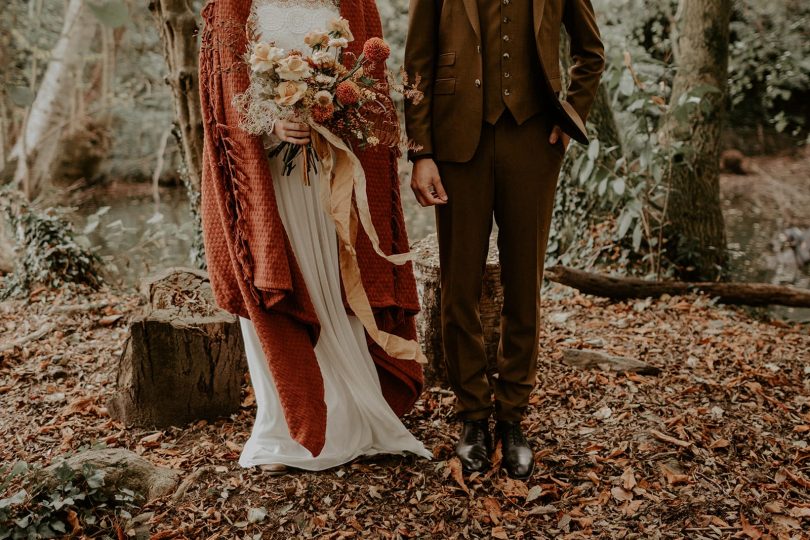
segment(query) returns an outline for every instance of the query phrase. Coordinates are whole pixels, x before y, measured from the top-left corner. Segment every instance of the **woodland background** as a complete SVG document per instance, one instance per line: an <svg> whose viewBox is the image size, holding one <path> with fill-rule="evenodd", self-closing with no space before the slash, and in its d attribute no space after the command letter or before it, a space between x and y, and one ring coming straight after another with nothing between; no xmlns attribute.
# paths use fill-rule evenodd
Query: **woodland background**
<svg viewBox="0 0 810 540"><path fill-rule="evenodd" d="M194 86L193 65L201 0L6 0L0 26L0 404L0 499L0 538L78 537L101 538L449 537L480 538L590 537L805 538L810 524L810 325L810 52L810 5L804 0L595 0L609 61L590 126L593 143L570 148L557 196L547 264L665 284L681 281L731 284L749 307L729 307L722 294L655 294L609 300L550 283L545 291L546 329L541 339L541 370L527 427L538 452L539 472L527 483L510 481L496 471L464 480L452 455L452 397L436 379L405 423L435 451L433 462L394 458L363 460L323 474L298 474L279 479L239 469L235 462L256 411L249 385L242 376L235 413L167 428L131 427L110 415L108 404L132 332L128 326L149 302L137 289L142 279L169 266L204 267L196 207L198 203L194 112L176 97ZM407 0L378 0L387 40L393 45L392 69L400 66L407 22ZM418 208L408 188L409 165L403 161L401 172L407 223L412 242L433 234L433 211ZM574 349L645 362L642 371L600 363L596 370L568 365L566 351ZM138 482L122 482L101 458L81 460L93 451L121 451ZM753 301L747 283L777 285L798 301L786 306ZM58 464L73 455L73 468Z"/></svg>

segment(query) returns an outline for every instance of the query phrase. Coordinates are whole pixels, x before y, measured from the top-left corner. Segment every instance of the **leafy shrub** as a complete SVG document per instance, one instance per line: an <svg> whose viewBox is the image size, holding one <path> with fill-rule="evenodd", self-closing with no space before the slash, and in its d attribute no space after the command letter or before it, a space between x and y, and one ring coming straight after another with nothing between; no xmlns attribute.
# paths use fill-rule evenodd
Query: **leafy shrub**
<svg viewBox="0 0 810 540"><path fill-rule="evenodd" d="M135 493L124 489L112 496L107 495L103 490L104 482L104 472L86 465L81 472L75 472L65 463L56 470L56 482L49 483L36 480L38 474L33 474L26 463L20 461L12 466L0 466L0 493L14 492L0 500L0 540L11 539L28 539L33 540L71 536L81 533L86 537L99 537L114 530L118 521L132 517L127 509L134 507Z"/></svg>
<svg viewBox="0 0 810 540"><path fill-rule="evenodd" d="M0 191L0 219L8 219L16 246L16 264L13 272L0 283L0 298L24 294L35 285L42 285L55 289L67 283L83 284L97 289L102 282L99 272L101 261L88 245L83 245L68 221L52 208L41 211L36 210L7 187Z"/></svg>

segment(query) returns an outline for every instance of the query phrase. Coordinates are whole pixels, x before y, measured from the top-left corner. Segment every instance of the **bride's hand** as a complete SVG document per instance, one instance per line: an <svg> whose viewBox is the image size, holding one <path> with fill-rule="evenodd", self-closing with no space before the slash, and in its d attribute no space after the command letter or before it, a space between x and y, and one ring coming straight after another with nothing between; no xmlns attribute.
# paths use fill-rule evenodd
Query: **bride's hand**
<svg viewBox="0 0 810 540"><path fill-rule="evenodd" d="M273 134L282 141L298 145L305 145L310 143L310 126L305 123L286 120L277 120L273 128Z"/></svg>

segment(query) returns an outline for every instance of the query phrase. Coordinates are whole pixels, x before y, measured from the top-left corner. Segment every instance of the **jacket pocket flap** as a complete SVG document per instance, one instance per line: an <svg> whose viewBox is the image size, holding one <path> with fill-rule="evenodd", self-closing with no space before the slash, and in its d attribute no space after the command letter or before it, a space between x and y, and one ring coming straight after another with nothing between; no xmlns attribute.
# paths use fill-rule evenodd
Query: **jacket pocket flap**
<svg viewBox="0 0 810 540"><path fill-rule="evenodd" d="M434 82L433 91L433 95L450 94L455 94L456 78L445 78L443 79L438 79Z"/></svg>
<svg viewBox="0 0 810 540"><path fill-rule="evenodd" d="M436 64L438 67L447 66L451 66L455 64L456 56L456 52L450 52L444 53L438 55Z"/></svg>

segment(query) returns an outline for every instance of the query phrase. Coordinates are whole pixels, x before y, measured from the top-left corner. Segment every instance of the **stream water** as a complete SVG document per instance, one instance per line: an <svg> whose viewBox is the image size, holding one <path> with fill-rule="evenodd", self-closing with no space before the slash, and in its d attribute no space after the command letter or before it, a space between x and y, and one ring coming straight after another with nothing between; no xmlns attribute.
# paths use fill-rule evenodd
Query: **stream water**
<svg viewBox="0 0 810 540"><path fill-rule="evenodd" d="M160 187L158 201L153 197L151 187L142 185L127 185L111 190L88 191L79 206L79 214L88 215L100 210L103 215L90 219L90 223L99 222L87 235L109 266L108 280L123 286L137 287L141 278L159 268L189 265L189 252L193 236L185 190L180 187ZM772 241L778 234L777 225L765 216L757 216L756 208L727 208L725 210L733 277L738 280L777 283L785 281L784 272L771 245ZM414 242L435 231L433 210L419 207L406 185L402 197L409 237ZM774 316L793 321L810 321L810 309L774 307L768 310ZM796 286L810 287L810 274L800 271L794 275ZM80 223L78 229L84 227L86 223Z"/></svg>

